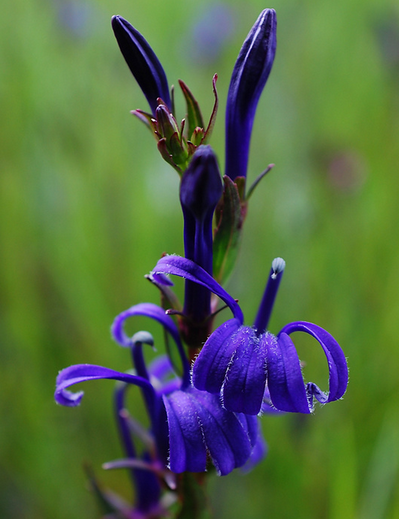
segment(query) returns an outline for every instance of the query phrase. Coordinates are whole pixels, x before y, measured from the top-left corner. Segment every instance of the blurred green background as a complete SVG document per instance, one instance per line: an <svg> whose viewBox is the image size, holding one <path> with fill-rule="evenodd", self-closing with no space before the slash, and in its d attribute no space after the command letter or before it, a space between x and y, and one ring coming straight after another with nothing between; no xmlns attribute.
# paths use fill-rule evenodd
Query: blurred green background
<svg viewBox="0 0 399 519"><path fill-rule="evenodd" d="M223 166L224 105L232 68L240 46L262 8L275 7L278 17L278 48L275 64L258 109L252 142L249 175L251 181L270 162L277 164L252 197L239 262L228 288L239 299L249 324L253 320L272 259L281 255L288 263L270 327L275 332L292 320L310 320L330 330L342 345L350 365L350 384L344 400L318 409L314 416L263 417L263 425L269 448L269 457L249 475L235 473L225 478L210 478L211 505L217 518L320 519L399 519L399 353L398 340L399 318L399 5L393 0L338 0L334 2L310 0L276 0L272 6L256 0L221 2L182 0L14 0L3 5L0 21L0 314L0 518L59 519L99 517L82 469L83 462L90 462L105 485L129 497L129 479L123 471L103 472L100 465L121 455L112 414L112 382L87 383L82 406L75 409L58 408L52 400L56 373L69 364L87 362L124 370L130 367L129 353L112 343L109 328L115 315L137 302L159 300L156 290L143 278L164 251L182 253L182 221L178 201L178 176L158 155L151 135L128 110L148 107L121 56L110 27L110 15L122 14L146 36L163 64L171 84L181 78L188 84L208 115L212 106L211 77L219 73L220 110L212 142ZM300 357L306 360L305 375L327 389L327 368L322 352L312 340L296 337ZM138 318L131 330L148 327L161 342L160 329ZM132 391L131 410L141 418L144 412L136 393ZM182 99L177 91L178 114L184 115Z"/></svg>

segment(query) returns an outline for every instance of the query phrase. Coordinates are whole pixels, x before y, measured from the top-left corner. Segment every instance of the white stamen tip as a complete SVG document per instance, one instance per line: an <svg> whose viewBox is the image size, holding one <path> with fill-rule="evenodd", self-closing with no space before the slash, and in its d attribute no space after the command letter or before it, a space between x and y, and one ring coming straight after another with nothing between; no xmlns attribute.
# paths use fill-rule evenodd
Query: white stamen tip
<svg viewBox="0 0 399 519"><path fill-rule="evenodd" d="M147 344L151 346L152 347L154 347L154 340L152 336L149 332L144 331L140 331L133 335L132 340L133 343L138 343Z"/></svg>
<svg viewBox="0 0 399 519"><path fill-rule="evenodd" d="M282 258L278 257L279 258L275 258L272 263L272 271L273 269L272 279L275 279L279 273L283 272L285 268L285 262Z"/></svg>

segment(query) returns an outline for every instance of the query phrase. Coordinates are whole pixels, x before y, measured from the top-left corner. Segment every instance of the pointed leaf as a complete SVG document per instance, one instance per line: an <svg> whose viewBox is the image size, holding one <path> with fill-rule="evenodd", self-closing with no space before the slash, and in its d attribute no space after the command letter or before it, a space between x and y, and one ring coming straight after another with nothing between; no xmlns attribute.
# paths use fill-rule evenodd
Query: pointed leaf
<svg viewBox="0 0 399 519"><path fill-rule="evenodd" d="M188 135L189 137L193 134L196 127L204 128L204 125L202 115L198 103L189 89L185 83L181 80L179 80L179 84L181 88L186 101L187 112L188 128Z"/></svg>
<svg viewBox="0 0 399 519"><path fill-rule="evenodd" d="M152 115L145 112L141 110L137 109L138 110L133 110L132 109L131 114L135 116L141 121L150 129L151 133L155 134L156 139L158 140L157 133L157 122Z"/></svg>
<svg viewBox="0 0 399 519"><path fill-rule="evenodd" d="M216 121L216 117L218 109L218 96L216 86L216 82L218 77L217 74L215 74L212 81L213 87L213 91L215 99L213 108L208 125L203 138L202 144L205 144L209 139L211 135Z"/></svg>

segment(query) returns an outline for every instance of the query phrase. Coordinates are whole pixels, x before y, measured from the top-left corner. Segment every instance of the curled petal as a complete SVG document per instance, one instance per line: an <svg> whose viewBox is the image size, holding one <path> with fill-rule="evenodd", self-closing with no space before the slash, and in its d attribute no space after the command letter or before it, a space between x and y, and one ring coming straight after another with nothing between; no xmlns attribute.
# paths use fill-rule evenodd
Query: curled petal
<svg viewBox="0 0 399 519"><path fill-rule="evenodd" d="M163 397L167 413L169 427L170 449L170 468L173 472L180 473L185 471L196 472L202 472L206 470L208 452L219 474L226 475L234 469L243 466L250 456L253 449L248 431L248 424L244 427L237 415L223 409L218 396L199 391L194 388L190 388L186 391L178 391L167 397ZM253 419L257 417L247 417Z"/></svg>
<svg viewBox="0 0 399 519"><path fill-rule="evenodd" d="M340 346L333 336L321 327L311 323L299 321L287 325L279 332L290 334L297 331L302 331L309 334L317 340L322 347L328 361L329 373L329 391L328 396L318 389L314 383L308 388L320 403L326 403L340 399L344 394L346 390L348 382L348 370L346 358Z"/></svg>
<svg viewBox="0 0 399 519"><path fill-rule="evenodd" d="M267 357L268 383L268 387L272 403L278 410L292 412L310 413L311 410L308 403L307 396L302 376L300 362L294 344L287 334L281 332L278 339L269 345Z"/></svg>
<svg viewBox="0 0 399 519"><path fill-rule="evenodd" d="M191 260L175 255L168 255L160 259L150 275L167 274L175 275L199 284L207 288L221 299L228 305L236 319L242 324L244 319L241 309L236 301L222 288L220 284L215 281L207 272Z"/></svg>
<svg viewBox="0 0 399 519"><path fill-rule="evenodd" d="M79 406L84 393L81 391L74 394L66 389L75 384L92 380L106 379L110 379L133 384L142 388L147 391L153 397L155 396L154 389L148 381L141 377L127 373L119 372L111 369L96 365L84 364L80 364L71 366L61 371L58 375L56 382L55 400L59 404L66 406Z"/></svg>
<svg viewBox="0 0 399 519"><path fill-rule="evenodd" d="M323 404L339 399L344 395L348 381L348 370L345 356L337 342L330 334L320 327L310 323L298 321L286 325L281 331L276 342L268 352L268 386L273 405L279 410L291 412L309 413L313 411L315 398ZM302 331L314 337L322 347L327 358L329 370L329 393L327 394L320 390L316 384L312 383L304 384L299 359L294 345L288 334L297 331Z"/></svg>
<svg viewBox="0 0 399 519"><path fill-rule="evenodd" d="M142 303L134 306L123 312L116 317L111 328L111 332L114 339L117 343L124 347L133 347L133 339L127 336L124 330L124 324L127 319L134 316L145 316L157 321L168 331L177 344L180 340L178 330L172 318L165 314L165 311L160 307L151 303Z"/></svg>
<svg viewBox="0 0 399 519"><path fill-rule="evenodd" d="M189 364L185 354L178 330L173 320L170 316L166 315L164 310L160 307L151 303L142 303L132 307L118 315L115 319L111 329L112 336L117 343L125 347L133 347L133 339L128 337L124 330L124 322L130 317L137 316L139 315L148 317L160 323L172 337L176 343L183 366L183 373L184 383L188 385L189 373Z"/></svg>
<svg viewBox="0 0 399 519"><path fill-rule="evenodd" d="M142 35L126 20L120 16L114 16L112 19L112 26L119 46L128 66L144 94L154 115L157 107L157 99L161 98L170 109L171 104L168 85L166 76L161 64L151 47Z"/></svg>

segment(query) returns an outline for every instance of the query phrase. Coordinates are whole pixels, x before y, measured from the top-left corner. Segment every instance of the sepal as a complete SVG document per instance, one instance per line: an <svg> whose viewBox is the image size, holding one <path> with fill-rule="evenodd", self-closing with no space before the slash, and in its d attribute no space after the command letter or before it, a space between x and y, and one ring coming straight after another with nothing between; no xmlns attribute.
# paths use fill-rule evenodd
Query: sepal
<svg viewBox="0 0 399 519"><path fill-rule="evenodd" d="M179 80L179 83L186 101L186 106L188 125L186 137L188 142L196 147L206 143L210 137L215 123L218 107L218 96L216 87L217 75L216 73L213 77L212 82L213 91L215 99L213 108L207 128L205 128L202 114L198 103L187 86L183 81Z"/></svg>
<svg viewBox="0 0 399 519"><path fill-rule="evenodd" d="M197 101L188 87L182 80L179 80L179 84L183 93L186 103L187 116L188 126L188 136L189 140L192 140L191 137L197 128L202 129L204 128L204 124L202 114L199 105Z"/></svg>

